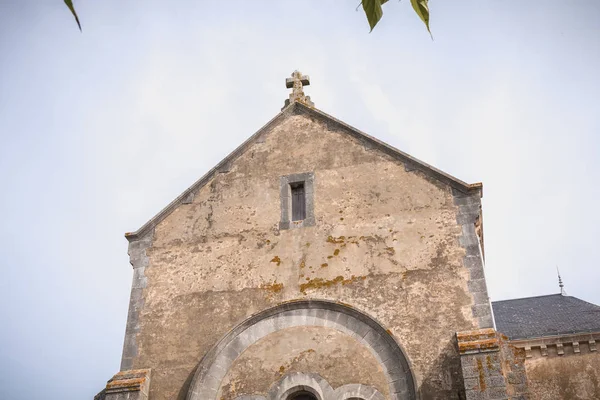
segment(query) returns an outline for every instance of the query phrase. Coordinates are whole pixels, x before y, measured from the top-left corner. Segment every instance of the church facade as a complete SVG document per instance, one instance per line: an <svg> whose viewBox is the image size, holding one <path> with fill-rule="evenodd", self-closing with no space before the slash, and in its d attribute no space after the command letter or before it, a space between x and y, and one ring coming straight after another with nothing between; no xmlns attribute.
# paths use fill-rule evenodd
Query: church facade
<svg viewBox="0 0 600 400"><path fill-rule="evenodd" d="M571 339L548 341L536 335L536 328L512 338L497 329L493 314L497 307L508 322L521 312L510 305L489 302L484 273L483 219L481 205L482 185L462 182L316 109L303 90L309 79L296 72L286 81L292 92L283 110L249 139L136 232L126 234L134 275L120 372L109 381L98 399L331 400L501 399L600 398L598 379L588 378L600 372L595 340L600 338L600 308L590 305L585 332L577 331L582 322L573 322L574 332L559 333ZM544 386L561 373L538 368L541 362L588 356L578 367L577 382L587 387L562 388L574 397L550 397Z"/></svg>

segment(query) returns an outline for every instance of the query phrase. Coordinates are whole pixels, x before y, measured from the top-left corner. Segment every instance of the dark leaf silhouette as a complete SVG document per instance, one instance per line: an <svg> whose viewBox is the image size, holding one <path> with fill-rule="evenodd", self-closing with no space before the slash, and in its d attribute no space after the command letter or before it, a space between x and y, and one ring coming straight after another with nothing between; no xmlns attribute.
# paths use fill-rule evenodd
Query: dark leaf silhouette
<svg viewBox="0 0 600 400"><path fill-rule="evenodd" d="M75 10L73 4L72 0L64 0L65 3L72 13L75 19L80 30L81 32L81 25L79 19Z"/></svg>

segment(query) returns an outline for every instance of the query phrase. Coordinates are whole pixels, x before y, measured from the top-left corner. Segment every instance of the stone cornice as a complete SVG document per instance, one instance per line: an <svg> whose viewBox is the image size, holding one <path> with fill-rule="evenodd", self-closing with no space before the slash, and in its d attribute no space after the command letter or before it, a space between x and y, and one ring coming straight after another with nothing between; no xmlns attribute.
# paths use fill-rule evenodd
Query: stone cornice
<svg viewBox="0 0 600 400"><path fill-rule="evenodd" d="M458 332L456 335L458 343L458 348L461 355L473 354L489 352L495 352L500 350L500 343L496 331L492 328L488 328L486 329L481 329L470 331Z"/></svg>
<svg viewBox="0 0 600 400"><path fill-rule="evenodd" d="M150 379L151 369L137 369L118 372L107 383L106 387L99 394L94 397L95 400L117 400L121 399L142 400L147 400L149 395Z"/></svg>
<svg viewBox="0 0 600 400"><path fill-rule="evenodd" d="M121 371L108 381L106 387L106 393L124 392L133 391L143 391L145 386L149 382L150 374L150 369L141 369L139 370Z"/></svg>
<svg viewBox="0 0 600 400"><path fill-rule="evenodd" d="M556 348L556 355L561 356L565 354L565 345L572 348L572 354L581 354L582 345L586 346L585 352L597 352L597 342L600 341L600 332L583 333L562 335L523 339L510 340L510 344L518 348L524 349L527 358L533 358L533 350L538 349L542 357L548 356L548 347Z"/></svg>

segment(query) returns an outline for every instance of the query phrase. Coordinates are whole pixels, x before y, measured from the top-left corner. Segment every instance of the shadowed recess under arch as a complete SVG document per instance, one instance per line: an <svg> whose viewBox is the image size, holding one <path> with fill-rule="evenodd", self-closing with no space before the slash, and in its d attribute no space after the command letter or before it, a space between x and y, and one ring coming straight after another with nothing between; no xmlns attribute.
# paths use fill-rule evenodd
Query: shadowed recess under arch
<svg viewBox="0 0 600 400"><path fill-rule="evenodd" d="M384 396L374 388L370 386L358 384L350 384L344 385L334 390L326 380L318 374L314 373L304 373L296 372L285 375L277 382L272 385L266 396L256 395L243 395L239 396L234 400L296 400L296 395L301 394L308 394L308 398L312 397L317 400L385 400Z"/></svg>

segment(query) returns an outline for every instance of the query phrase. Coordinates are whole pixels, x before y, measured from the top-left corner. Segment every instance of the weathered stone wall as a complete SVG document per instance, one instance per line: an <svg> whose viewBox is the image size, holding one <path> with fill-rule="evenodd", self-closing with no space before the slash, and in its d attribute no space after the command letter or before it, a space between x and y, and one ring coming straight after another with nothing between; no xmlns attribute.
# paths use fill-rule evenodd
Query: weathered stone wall
<svg viewBox="0 0 600 400"><path fill-rule="evenodd" d="M556 399L571 400L585 400L600 399L600 356L597 352L589 352L586 346L582 346L579 354L574 353L571 345L564 345L564 355L558 355L555 347L549 346L547 356L536 354L525 362L530 396L530 400L552 400Z"/></svg>
<svg viewBox="0 0 600 400"><path fill-rule="evenodd" d="M153 368L150 400L184 399L196 366L209 349L238 324L259 311L293 299L325 299L345 303L375 318L404 348L423 399L457 399L463 389L460 362L453 337L455 332L488 326L489 313L473 219L480 209L478 197L456 196L450 187L345 133L339 127L302 114L291 115L265 133L234 162L221 170L203 187L154 228L151 247L144 246L144 269L137 275L142 285L134 285L137 294L124 354L129 360L126 368ZM320 373L334 386L352 379L365 379L386 395L379 373L372 370L373 362L366 353L358 351L352 373L326 363L326 358L347 360L347 353L332 354L346 342L335 333L330 347L321 344L309 345L308 331L297 328L299 347L289 355L283 342L261 367L254 364L262 346L285 339L285 332L262 340L241 356L220 388L226 398L252 381L265 380L254 388L261 391L281 373L281 367ZM314 173L314 226L280 230L280 177L300 173ZM295 361L303 354L315 363ZM313 335L326 335L323 329Z"/></svg>

